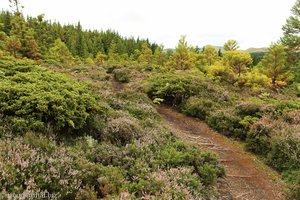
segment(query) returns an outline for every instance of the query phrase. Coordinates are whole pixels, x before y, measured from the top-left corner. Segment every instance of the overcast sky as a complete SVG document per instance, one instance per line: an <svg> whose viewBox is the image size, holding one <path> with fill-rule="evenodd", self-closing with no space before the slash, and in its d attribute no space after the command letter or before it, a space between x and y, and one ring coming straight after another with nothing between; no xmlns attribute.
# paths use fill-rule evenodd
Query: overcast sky
<svg viewBox="0 0 300 200"><path fill-rule="evenodd" d="M220 46L229 39L234 39L238 41L242 49L253 47L264 47L278 40L282 34L282 26L291 14L290 10L296 0L183 0L83 0L20 0L24 8L23 12L27 15L35 16L39 14L44 14L47 19L55 20L64 24L71 23L76 23L79 19L84 28L101 30L112 29L118 31L121 35L148 38L152 41L163 45L167 48L174 48L178 41L180 35L187 35L188 44L202 46L209 44ZM9 5L8 0L0 0L0 7L4 9L9 9Z"/></svg>

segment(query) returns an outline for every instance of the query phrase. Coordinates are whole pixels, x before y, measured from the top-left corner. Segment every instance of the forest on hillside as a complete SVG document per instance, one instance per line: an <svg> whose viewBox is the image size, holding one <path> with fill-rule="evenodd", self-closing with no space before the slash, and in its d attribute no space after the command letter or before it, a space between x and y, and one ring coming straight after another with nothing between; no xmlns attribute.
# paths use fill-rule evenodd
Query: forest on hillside
<svg viewBox="0 0 300 200"><path fill-rule="evenodd" d="M0 196L9 199L13 193L20 199L26 195L36 192L46 193L57 199L216 199L220 196L217 182L226 176L223 164L216 155L179 138L165 125L156 109L161 105L167 105L186 115L199 119L216 131L243 145L245 150L254 154L268 166L280 174L280 178L285 181L285 199L300 199L300 60L299 48L300 0L292 7L292 14L283 26L283 34L281 38L270 45L266 52L249 52L240 50L239 44L236 40L230 39L219 49L210 45L200 48L189 45L185 36L181 36L175 49L167 49L147 39L122 37L118 32L110 30L86 30L79 22L75 25L64 25L44 19L44 15L24 17L20 0L9 0L13 11L0 11Z"/></svg>

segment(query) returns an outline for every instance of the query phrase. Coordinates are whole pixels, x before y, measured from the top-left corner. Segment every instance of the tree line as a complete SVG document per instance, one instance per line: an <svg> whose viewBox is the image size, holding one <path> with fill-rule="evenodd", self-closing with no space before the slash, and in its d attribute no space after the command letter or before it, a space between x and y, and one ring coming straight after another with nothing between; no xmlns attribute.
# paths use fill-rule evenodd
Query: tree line
<svg viewBox="0 0 300 200"><path fill-rule="evenodd" d="M233 39L226 42L221 50L209 45L202 48L202 49L188 45L185 35L181 37L175 49L164 49L164 47L155 43L151 43L148 39L130 38L123 37L115 31L109 30L105 31L91 30L84 30L79 21L76 25L62 25L58 22L53 22L44 19L44 15L40 15L36 17L24 17L19 6L19 2L15 0L11 2L15 12L4 11L0 11L0 54L5 55L9 54L17 58L25 57L30 59L59 62L70 65L79 63L94 64L116 63L133 65L137 64L145 66L158 66L171 69L182 70L197 68L209 76L218 81L223 81L240 86L249 86L254 88L261 87L273 87L284 86L295 81L299 82L300 73L299 66L300 57L299 52L300 37L297 35L299 31L299 18L300 0L298 0L292 10L293 15L289 18L283 28L284 34L281 40L270 45L267 53L254 57L247 52L239 50L239 43Z"/></svg>
<svg viewBox="0 0 300 200"><path fill-rule="evenodd" d="M122 36L116 32L111 30L104 31L92 30L84 30L79 22L75 25L67 24L69 25L62 25L58 22L52 22L48 20L45 20L44 15L39 15L36 17L29 17L25 18L19 11L14 12L4 11L0 11L0 32L1 44L0 48L9 52L14 56L25 57L32 59L43 59L47 57L51 48L60 43L55 40L59 40L65 44L72 56L82 58L80 59L93 58L99 53L107 55L112 51L121 55L125 54L130 57L137 50L141 50L144 43L154 52L158 45L154 43L150 43L148 39L136 39L132 37L127 38Z"/></svg>

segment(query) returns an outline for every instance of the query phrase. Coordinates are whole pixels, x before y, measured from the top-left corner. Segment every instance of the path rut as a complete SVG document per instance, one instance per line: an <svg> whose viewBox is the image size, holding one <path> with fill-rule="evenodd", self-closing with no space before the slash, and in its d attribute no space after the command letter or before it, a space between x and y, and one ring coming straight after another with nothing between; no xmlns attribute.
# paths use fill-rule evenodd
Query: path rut
<svg viewBox="0 0 300 200"><path fill-rule="evenodd" d="M283 194L284 185L276 173L266 167L252 155L248 153L239 145L210 129L207 124L194 118L188 117L178 112L171 108L165 106L160 106L158 111L163 118L170 130L180 138L186 141L197 144L202 149L211 151L217 154L225 169L226 177L219 181L218 190L222 199L253 200L280 200L285 199Z"/></svg>

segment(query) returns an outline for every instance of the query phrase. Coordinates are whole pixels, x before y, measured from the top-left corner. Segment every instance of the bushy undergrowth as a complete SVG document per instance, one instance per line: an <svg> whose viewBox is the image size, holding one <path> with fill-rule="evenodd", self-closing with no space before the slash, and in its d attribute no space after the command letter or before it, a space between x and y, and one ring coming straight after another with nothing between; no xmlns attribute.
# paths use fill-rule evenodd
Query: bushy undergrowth
<svg viewBox="0 0 300 200"><path fill-rule="evenodd" d="M116 93L99 91L101 96L97 95L85 84L80 81L75 81L64 75L33 65L2 62L0 66L1 75L0 86L0 97L1 101L0 116L0 186L2 195L12 194L49 193L53 195L57 195L58 199L94 199L98 198L113 199L125 198L132 199L186 199L209 198L216 196L214 188L217 178L224 175L224 171L213 154L201 152L197 148L183 142L176 138L163 126L151 100L145 95L129 89ZM79 67L70 75L87 74L90 79L90 70L97 70L93 68L83 68ZM109 79L96 78L99 82L104 82Z"/></svg>

